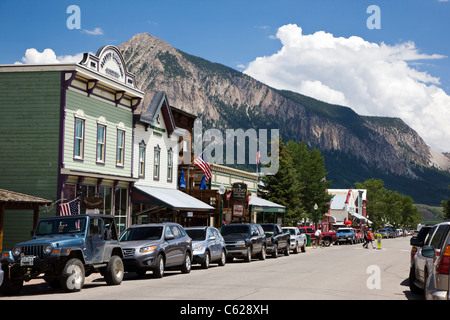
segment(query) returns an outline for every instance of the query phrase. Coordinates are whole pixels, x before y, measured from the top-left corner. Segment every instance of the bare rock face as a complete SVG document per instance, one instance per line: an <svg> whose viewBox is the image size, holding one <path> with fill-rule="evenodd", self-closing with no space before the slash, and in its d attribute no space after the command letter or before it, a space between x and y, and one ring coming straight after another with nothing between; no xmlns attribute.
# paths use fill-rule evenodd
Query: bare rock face
<svg viewBox="0 0 450 320"><path fill-rule="evenodd" d="M131 39L119 46L124 56L129 70L136 74L139 86L146 94L140 108L147 108L155 92L166 91L171 105L198 116L211 126L236 129L261 128L278 128L285 141L292 139L305 141L309 146L328 151L334 150L343 152L388 172L415 178L410 165L435 166L443 170L450 170L450 157L442 155L430 149L418 134L404 123L401 119L381 117L361 117L349 108L331 105L291 92L276 90L236 70L188 54L174 48L164 41L145 33L136 35Z"/></svg>

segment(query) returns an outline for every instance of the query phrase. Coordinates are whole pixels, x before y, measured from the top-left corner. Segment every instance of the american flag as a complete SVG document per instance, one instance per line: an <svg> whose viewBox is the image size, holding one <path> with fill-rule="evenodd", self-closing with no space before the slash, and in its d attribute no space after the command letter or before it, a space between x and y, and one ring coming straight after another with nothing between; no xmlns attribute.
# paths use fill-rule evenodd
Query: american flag
<svg viewBox="0 0 450 320"><path fill-rule="evenodd" d="M79 200L78 198L76 199L64 204L60 204L59 206L60 210L60 216L63 216L78 215L79 213L78 209L79 205Z"/></svg>
<svg viewBox="0 0 450 320"><path fill-rule="evenodd" d="M194 163L202 170L205 175L205 179L207 180L211 178L212 176L210 165L207 162L206 155L205 157L203 153L196 159L195 159Z"/></svg>

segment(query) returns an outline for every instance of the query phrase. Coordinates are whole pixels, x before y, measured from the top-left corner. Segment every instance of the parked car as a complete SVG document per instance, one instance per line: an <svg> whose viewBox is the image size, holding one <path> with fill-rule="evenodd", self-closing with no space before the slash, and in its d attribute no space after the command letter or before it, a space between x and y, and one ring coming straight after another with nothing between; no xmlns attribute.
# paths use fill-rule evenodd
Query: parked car
<svg viewBox="0 0 450 320"><path fill-rule="evenodd" d="M19 293L23 286L23 282L38 278L44 273L44 280L54 287L61 287L66 291L72 292L81 290L84 284L85 277L95 272L99 272L103 274L108 285L118 285L123 281L124 269L122 261L123 254L118 240L114 216L93 214L62 217L53 217L40 220L34 232L32 240L15 245L11 251L2 253L1 264L4 271L8 270L4 275L5 277L0 289L4 295L13 295Z"/></svg>
<svg viewBox="0 0 450 320"><path fill-rule="evenodd" d="M377 233L381 235L383 239L386 238L386 239L390 237L389 231L386 229L381 229L376 232Z"/></svg>
<svg viewBox="0 0 450 320"><path fill-rule="evenodd" d="M450 229L450 221L445 221L434 226L429 230L428 235L425 239L424 246L419 248L414 256L414 260L411 266L409 281L410 288L413 293L423 293L426 285L426 281L434 266L434 257L429 258L431 251L434 251L436 257L440 257L440 251ZM412 245L416 245L419 244L411 240ZM423 252L424 248L426 252Z"/></svg>
<svg viewBox="0 0 450 320"><path fill-rule="evenodd" d="M354 229L349 227L342 227L337 230L337 240L339 244L344 243L355 244L356 242L356 234Z"/></svg>
<svg viewBox="0 0 450 320"><path fill-rule="evenodd" d="M425 240L428 235L429 231L432 227L433 226L427 225L421 228L417 233L418 234L414 236L410 239L411 251L410 268L411 268L414 262L414 257L417 252L419 248L423 247Z"/></svg>
<svg viewBox="0 0 450 320"><path fill-rule="evenodd" d="M226 247L224 238L216 228L209 226L203 226L201 227L193 227L185 228L185 231L192 240L193 258L193 263L201 264L203 268L207 269L211 262L217 262L219 266L224 266L226 262Z"/></svg>
<svg viewBox="0 0 450 320"><path fill-rule="evenodd" d="M314 227L308 226L300 226L302 227L298 227L298 228L301 233L306 235L309 234L310 238L311 241L315 240L315 231L316 231Z"/></svg>
<svg viewBox="0 0 450 320"><path fill-rule="evenodd" d="M2 285L4 277L4 273L2 269L0 267L0 287Z"/></svg>
<svg viewBox="0 0 450 320"><path fill-rule="evenodd" d="M272 258L277 258L279 253L282 252L287 256L290 254L290 234L282 230L278 224L265 223L260 225L263 229L266 237L267 250L266 248L268 254L272 254Z"/></svg>
<svg viewBox="0 0 450 320"><path fill-rule="evenodd" d="M301 233L297 227L283 227L282 230L289 233L290 235L290 249L292 249L294 254L296 254L299 252L299 248L301 248L301 251L304 252L306 251L306 246L307 242L306 235Z"/></svg>
<svg viewBox="0 0 450 320"><path fill-rule="evenodd" d="M335 231L331 230L332 231L324 232L322 230L322 241L324 242L325 246L329 246L333 243L337 243L337 234ZM312 226L308 226L304 227L300 227L298 228L301 233L306 235L307 234L311 235L310 236L311 242L315 240L315 235L316 229Z"/></svg>
<svg viewBox="0 0 450 320"><path fill-rule="evenodd" d="M246 262L250 262L253 256L257 255L260 260L266 260L266 238L263 229L259 224L249 223L244 223L242 224L231 224L223 226L221 230L221 233L225 240L227 251L227 262L231 262L235 258L243 258Z"/></svg>
<svg viewBox="0 0 450 320"><path fill-rule="evenodd" d="M439 249L440 251L439 255L437 255L437 250L431 246L424 246L421 254L432 261L431 268L430 267L428 276L425 280L425 296L427 300L450 300L449 290L450 284L450 233L447 228L447 235L445 236Z"/></svg>
<svg viewBox="0 0 450 320"><path fill-rule="evenodd" d="M166 268L178 268L184 273L188 273L191 271L192 255L192 240L186 233L182 226L176 223L169 222L138 225L134 225L126 229L122 234L120 238L120 244L124 253L123 261L125 266L125 270L131 272L136 272L139 276L143 276L147 271L151 270L156 278L163 278Z"/></svg>

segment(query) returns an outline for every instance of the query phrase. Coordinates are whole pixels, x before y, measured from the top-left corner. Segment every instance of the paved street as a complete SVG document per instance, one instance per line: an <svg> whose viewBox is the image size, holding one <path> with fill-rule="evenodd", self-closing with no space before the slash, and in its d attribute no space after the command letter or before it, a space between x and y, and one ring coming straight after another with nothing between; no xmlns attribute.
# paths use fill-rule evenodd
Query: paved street
<svg viewBox="0 0 450 320"><path fill-rule="evenodd" d="M254 259L250 264L237 260L222 267L213 264L210 269L204 270L195 265L190 274L183 274L179 271L169 271L163 279L153 279L150 271L144 280L137 278L134 273L127 274L120 286L107 286L100 274L90 275L82 291L77 293L63 293L59 290L51 289L40 279L25 284L20 296L12 297L0 296L0 300L28 300L64 300L68 299L91 300L113 300L117 299L134 300L144 299L183 300L302 300L307 299L344 300L396 300L423 299L423 297L412 294L409 290L408 281L410 246L408 238L383 239L382 250L363 249L361 245L342 245L316 249L308 248L306 253L292 254L288 257L281 256L277 259L267 258L264 262Z"/></svg>

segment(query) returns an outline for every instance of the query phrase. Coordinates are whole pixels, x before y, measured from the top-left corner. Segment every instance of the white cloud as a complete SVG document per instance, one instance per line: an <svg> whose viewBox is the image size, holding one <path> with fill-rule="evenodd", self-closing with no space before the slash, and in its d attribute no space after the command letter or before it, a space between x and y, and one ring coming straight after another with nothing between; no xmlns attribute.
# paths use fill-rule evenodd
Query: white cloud
<svg viewBox="0 0 450 320"><path fill-rule="evenodd" d="M450 97L439 87L440 79L410 67L420 60L441 59L447 57L437 54L429 55L420 53L413 42L401 43L393 46L368 42L361 38L354 36L347 38L337 37L323 31L308 35L304 35L301 28L292 24L279 27L276 37L281 41L283 46L281 50L270 56L259 57L250 63L245 73L273 87L298 92L331 103L349 106L362 115L370 115L399 117L420 134L428 144L440 151L450 151Z"/></svg>
<svg viewBox="0 0 450 320"><path fill-rule="evenodd" d="M82 32L90 35L103 35L104 33L102 29L97 27L93 30L88 30L86 29L82 30Z"/></svg>
<svg viewBox="0 0 450 320"><path fill-rule="evenodd" d="M56 56L55 52L51 49L47 48L42 52L37 51L34 47L26 50L25 55L21 60L21 62L15 62L15 64L58 64L73 63L77 63L81 61L83 57L83 53L80 53L73 56L69 55L60 56Z"/></svg>

